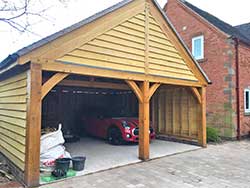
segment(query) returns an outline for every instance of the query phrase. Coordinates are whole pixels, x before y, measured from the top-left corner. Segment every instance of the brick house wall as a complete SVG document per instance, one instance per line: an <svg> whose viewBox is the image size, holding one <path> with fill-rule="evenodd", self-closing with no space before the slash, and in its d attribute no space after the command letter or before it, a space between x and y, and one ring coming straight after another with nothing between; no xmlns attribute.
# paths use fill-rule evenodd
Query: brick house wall
<svg viewBox="0 0 250 188"><path fill-rule="evenodd" d="M200 35L204 35L204 60L198 61L212 82L212 85L208 86L207 91L207 126L214 127L220 131L221 136L228 137L236 137L237 122L236 109L236 92L235 87L236 83L235 70L235 48L234 41L226 34L222 32L188 8L176 0L168 0L168 2L164 9L168 17L191 51L192 42L192 38ZM246 53L245 50L241 49L241 53ZM244 78L243 77L241 82L243 83ZM246 118L250 119L250 116ZM242 119L246 119L243 116Z"/></svg>
<svg viewBox="0 0 250 188"><path fill-rule="evenodd" d="M244 89L248 88L249 90L250 88L250 47L247 46L241 43L239 45L239 72L240 78L239 76L240 90L240 111L241 129L241 135L245 135L249 134L250 128L250 114L246 114L244 110Z"/></svg>

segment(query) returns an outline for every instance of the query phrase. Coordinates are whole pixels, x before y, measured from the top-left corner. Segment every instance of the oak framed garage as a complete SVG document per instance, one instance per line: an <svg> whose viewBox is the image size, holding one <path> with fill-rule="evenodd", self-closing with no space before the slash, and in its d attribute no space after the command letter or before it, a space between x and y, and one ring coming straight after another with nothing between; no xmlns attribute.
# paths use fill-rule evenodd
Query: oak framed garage
<svg viewBox="0 0 250 188"><path fill-rule="evenodd" d="M58 84L65 84L72 86L79 84L89 86L93 83L66 79L71 75L79 75L123 80L121 87L128 86L136 94L139 105L139 158L143 160L149 160L149 137L148 133L150 118L157 123L160 135L170 135L187 139L196 139L201 146L206 147L206 86L210 82L195 60L194 60L163 12L155 0L126 0L87 19L20 50L7 58L0 64L0 151L15 166L21 177L28 186L39 185L39 170L42 105L43 98ZM53 76L45 80L42 72L52 72ZM101 83L94 83L100 87L114 87L114 82L105 86ZM150 116L150 104L153 106L152 116ZM151 104L151 98L155 93L155 98Z"/></svg>

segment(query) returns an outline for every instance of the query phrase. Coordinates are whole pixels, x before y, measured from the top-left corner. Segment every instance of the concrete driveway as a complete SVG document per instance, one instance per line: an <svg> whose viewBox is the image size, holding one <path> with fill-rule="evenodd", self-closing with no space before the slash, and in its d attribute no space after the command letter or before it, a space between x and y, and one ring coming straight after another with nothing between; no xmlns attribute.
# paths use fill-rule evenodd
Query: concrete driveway
<svg viewBox="0 0 250 188"><path fill-rule="evenodd" d="M230 142L219 145L209 145L207 149L203 149L161 158L144 163L140 163L119 168L94 174L70 179L52 184L41 187L43 188L78 188L82 187L107 188L113 187L120 188L135 188L139 187L158 188L180 188L199 187L210 188L237 187L239 188L250 187L250 141L243 141L239 142Z"/></svg>

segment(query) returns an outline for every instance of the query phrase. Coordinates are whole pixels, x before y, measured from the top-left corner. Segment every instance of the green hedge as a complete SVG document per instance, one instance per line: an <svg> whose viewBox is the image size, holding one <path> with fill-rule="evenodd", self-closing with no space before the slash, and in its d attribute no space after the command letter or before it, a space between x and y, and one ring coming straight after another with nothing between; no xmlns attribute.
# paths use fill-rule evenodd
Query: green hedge
<svg viewBox="0 0 250 188"><path fill-rule="evenodd" d="M214 128L210 127L207 127L207 142L217 142L221 141L218 130Z"/></svg>

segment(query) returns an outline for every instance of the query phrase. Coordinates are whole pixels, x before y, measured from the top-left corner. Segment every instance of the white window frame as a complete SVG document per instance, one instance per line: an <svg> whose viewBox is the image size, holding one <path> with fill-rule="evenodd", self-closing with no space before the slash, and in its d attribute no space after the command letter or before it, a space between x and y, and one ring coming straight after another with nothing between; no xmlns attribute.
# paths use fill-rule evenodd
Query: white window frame
<svg viewBox="0 0 250 188"><path fill-rule="evenodd" d="M204 36L202 35L195 37L192 38L192 53L196 60L199 60L204 59ZM194 44L195 40L196 40L199 39L201 40L201 56L195 57L194 54L195 49L194 48Z"/></svg>
<svg viewBox="0 0 250 188"><path fill-rule="evenodd" d="M250 93L250 89L244 89L244 109L245 113L250 113ZM246 92L248 92L249 94L248 101L248 105L249 105L247 110L246 105Z"/></svg>

